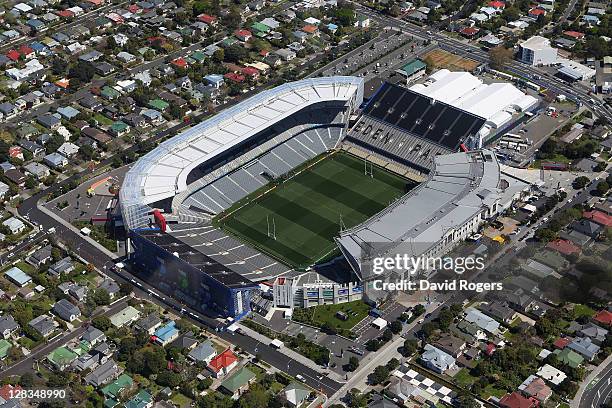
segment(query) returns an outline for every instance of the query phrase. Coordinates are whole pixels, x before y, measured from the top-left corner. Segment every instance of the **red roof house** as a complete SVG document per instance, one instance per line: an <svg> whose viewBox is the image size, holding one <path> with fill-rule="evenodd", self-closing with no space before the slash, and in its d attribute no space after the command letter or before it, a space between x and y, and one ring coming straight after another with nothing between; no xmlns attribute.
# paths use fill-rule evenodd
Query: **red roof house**
<svg viewBox="0 0 612 408"><path fill-rule="evenodd" d="M572 339L568 337L561 337L556 340L555 340L553 344L555 348L562 350L563 349L572 342Z"/></svg>
<svg viewBox="0 0 612 408"><path fill-rule="evenodd" d="M599 323L605 326L612 326L612 312L609 311L604 309L600 311L594 316L594 320Z"/></svg>
<svg viewBox="0 0 612 408"><path fill-rule="evenodd" d="M19 52L17 50L11 49L6 55L8 58L14 61L15 61L19 60L20 56Z"/></svg>
<svg viewBox="0 0 612 408"><path fill-rule="evenodd" d="M478 33L480 31L479 28L475 27L464 27L459 31L463 36L468 37L472 37Z"/></svg>
<svg viewBox="0 0 612 408"><path fill-rule="evenodd" d="M545 403L549 399L553 392L549 386L545 383L543 379L538 377L536 378L527 385L523 391L527 396L532 397L536 399L541 403Z"/></svg>
<svg viewBox="0 0 612 408"><path fill-rule="evenodd" d="M302 28L302 31L309 34L313 34L317 32L319 28L313 25L307 25Z"/></svg>
<svg viewBox="0 0 612 408"><path fill-rule="evenodd" d="M582 251L580 248L570 241L561 239L556 240L552 241L547 244L547 248L554 250L565 255L578 254Z"/></svg>
<svg viewBox="0 0 612 408"><path fill-rule="evenodd" d="M236 30L234 33L235 36L240 40L245 42L249 40L252 36L252 33L248 30Z"/></svg>
<svg viewBox="0 0 612 408"><path fill-rule="evenodd" d="M259 53L260 56L265 57L269 55L270 53L270 51L268 50L261 50Z"/></svg>
<svg viewBox="0 0 612 408"><path fill-rule="evenodd" d="M505 3L501 1L496 0L494 1L490 1L488 4L489 6L494 8L497 9L504 9L505 7Z"/></svg>
<svg viewBox="0 0 612 408"><path fill-rule="evenodd" d="M539 406L538 400L532 397L527 398L523 396L518 392L514 392L510 394L506 394L499 402L500 406L508 408L534 408Z"/></svg>
<svg viewBox="0 0 612 408"><path fill-rule="evenodd" d="M601 225L609 227L612 226L612 216L609 215L597 210L593 210L595 211L586 211L583 213L583 217Z"/></svg>
<svg viewBox="0 0 612 408"><path fill-rule="evenodd" d="M543 9L538 8L534 8L529 11L529 15L536 18L540 16L540 15L544 16L546 15L546 11Z"/></svg>
<svg viewBox="0 0 612 408"><path fill-rule="evenodd" d="M495 352L496 348L496 346L492 343L488 343L486 347L485 352L488 356L490 356Z"/></svg>
<svg viewBox="0 0 612 408"><path fill-rule="evenodd" d="M24 44L20 46L18 51L19 51L20 54L27 58L34 56L34 50L30 47Z"/></svg>
<svg viewBox="0 0 612 408"><path fill-rule="evenodd" d="M210 25L212 25L216 24L216 17L208 15L209 14L202 14L198 16L198 18L200 21Z"/></svg>
<svg viewBox="0 0 612 408"><path fill-rule="evenodd" d="M258 78L260 74L258 70L256 68L252 67L245 67L241 69L242 74L243 74L246 76L254 78Z"/></svg>
<svg viewBox="0 0 612 408"><path fill-rule="evenodd" d="M19 146L12 146L8 148L9 157L14 158L18 158L22 160L24 159L22 148Z"/></svg>
<svg viewBox="0 0 612 408"><path fill-rule="evenodd" d="M585 35L584 33L579 32L569 30L571 31L565 31L563 34L566 36L573 38L577 40L581 40L584 39Z"/></svg>
<svg viewBox="0 0 612 408"><path fill-rule="evenodd" d="M74 16L74 14L72 11L68 10L61 10L56 13L56 14L61 17L64 18L69 18Z"/></svg>
<svg viewBox="0 0 612 408"><path fill-rule="evenodd" d="M245 76L233 72L229 72L224 75L224 79L225 78L234 82L238 83L242 83L246 79Z"/></svg>
<svg viewBox="0 0 612 408"><path fill-rule="evenodd" d="M128 11L134 14L140 11L140 7L138 5L134 4L130 5L127 8Z"/></svg>
<svg viewBox="0 0 612 408"><path fill-rule="evenodd" d="M186 60L182 57L180 57L175 59L170 63L176 67L181 68L186 68L188 64Z"/></svg>
<svg viewBox="0 0 612 408"><path fill-rule="evenodd" d="M233 368L237 366L238 362L238 358L229 348L223 352L212 359L209 364L208 368L215 377L218 378L223 376L230 372Z"/></svg>

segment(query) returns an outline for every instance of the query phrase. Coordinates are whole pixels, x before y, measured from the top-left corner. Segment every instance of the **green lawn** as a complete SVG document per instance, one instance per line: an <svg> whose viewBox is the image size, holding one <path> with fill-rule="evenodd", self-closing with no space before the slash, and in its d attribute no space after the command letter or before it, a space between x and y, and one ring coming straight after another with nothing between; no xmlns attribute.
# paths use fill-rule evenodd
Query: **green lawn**
<svg viewBox="0 0 612 408"><path fill-rule="evenodd" d="M326 323L335 328L349 330L353 327L365 317L367 316L370 308L367 304L360 300L352 302L330 305L326 305L311 307L306 309L294 310L294 320L318 326L321 326ZM349 317L347 320L342 320L335 316L338 311L346 313Z"/></svg>
<svg viewBox="0 0 612 408"><path fill-rule="evenodd" d="M493 386L494 385L488 384L484 389L481 394L482 394L482 397L486 399L492 396L499 398L503 397L507 392L504 390L498 389Z"/></svg>
<svg viewBox="0 0 612 408"><path fill-rule="evenodd" d="M454 381L457 385L463 389L469 389L474 382L476 381L476 377L473 377L466 368L462 368L453 378Z"/></svg>
<svg viewBox="0 0 612 408"><path fill-rule="evenodd" d="M296 268L306 268L335 253L337 248L333 238L338 236L342 225L347 228L357 225L388 206L390 202L404 194L408 181L381 168L373 166L373 177L364 174L364 161L339 151L322 160L316 159L311 166L305 168L295 176L275 186L265 193L258 191L241 201L239 209L235 206L215 217L215 223L236 236L249 242L264 252ZM276 231L276 239L268 235L268 229Z"/></svg>
<svg viewBox="0 0 612 408"><path fill-rule="evenodd" d="M581 304L576 304L573 309L573 314L575 319L584 316L589 317L593 317L596 313L596 311L585 305Z"/></svg>
<svg viewBox="0 0 612 408"><path fill-rule="evenodd" d="M113 124L113 121L106 117L101 114L97 113L99 114L95 114L93 117L96 121L102 125L104 125L109 126Z"/></svg>

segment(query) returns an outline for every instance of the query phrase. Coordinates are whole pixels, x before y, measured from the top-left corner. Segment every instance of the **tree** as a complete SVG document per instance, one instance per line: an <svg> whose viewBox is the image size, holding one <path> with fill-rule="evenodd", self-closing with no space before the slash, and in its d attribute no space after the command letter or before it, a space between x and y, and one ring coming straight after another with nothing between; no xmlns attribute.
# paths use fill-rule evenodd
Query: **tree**
<svg viewBox="0 0 612 408"><path fill-rule="evenodd" d="M414 305L413 311L416 317L417 316L418 316L426 312L424 311L426 310L424 306L420 304L419 304L415 306Z"/></svg>
<svg viewBox="0 0 612 408"><path fill-rule="evenodd" d="M26 178L25 185L27 189L31 189L36 188L39 184L35 176L31 175Z"/></svg>
<svg viewBox="0 0 612 408"><path fill-rule="evenodd" d="M34 377L32 373L30 372L26 372L20 377L19 381L19 385L25 388L32 388L34 384Z"/></svg>
<svg viewBox="0 0 612 408"><path fill-rule="evenodd" d="M393 334L399 334L402 330L402 323L398 320L394 320L390 325L390 330L391 330Z"/></svg>
<svg viewBox="0 0 612 408"><path fill-rule="evenodd" d="M480 404L467 392L463 392L457 397L456 402L459 408L479 408Z"/></svg>
<svg viewBox="0 0 612 408"><path fill-rule="evenodd" d="M502 46L498 46L489 50L489 58L491 67L495 69L499 70L503 69L508 62L513 58L513 53L512 49L508 49Z"/></svg>
<svg viewBox="0 0 612 408"><path fill-rule="evenodd" d="M225 57L225 53L224 49L217 49L213 54L213 60L218 63L222 63L224 61Z"/></svg>
<svg viewBox="0 0 612 408"><path fill-rule="evenodd" d="M349 360L345 367L345 371L351 372L355 371L358 367L359 365L359 361L357 357L353 356L352 355L349 359Z"/></svg>
<svg viewBox="0 0 612 408"><path fill-rule="evenodd" d="M174 388L181 384L182 379L180 375L172 371L168 370L163 370L157 375L156 382L159 386L166 387Z"/></svg>
<svg viewBox="0 0 612 408"><path fill-rule="evenodd" d="M95 74L95 70L93 66L87 62L79 60L76 65L71 68L68 73L68 77L72 79L77 79L84 83L89 83L93 78Z"/></svg>
<svg viewBox="0 0 612 408"><path fill-rule="evenodd" d="M261 385L256 383L249 387L249 391L240 398L238 406L240 408L267 408L269 400L269 395L266 391Z"/></svg>
<svg viewBox="0 0 612 408"><path fill-rule="evenodd" d="M450 310L447 308L443 308L440 312L438 316L439 325L442 330L447 330L450 325L453 321L454 317Z"/></svg>
<svg viewBox="0 0 612 408"><path fill-rule="evenodd" d="M401 352L404 357L409 357L415 354L417 350L418 346L417 340L413 339L406 339L404 342Z"/></svg>
<svg viewBox="0 0 612 408"><path fill-rule="evenodd" d="M234 44L229 47L225 49L225 60L231 62L237 63L246 58L248 54L246 50L243 46Z"/></svg>
<svg viewBox="0 0 612 408"><path fill-rule="evenodd" d="M96 328L104 332L110 329L112 325L110 318L106 316L97 316L92 319L92 325Z"/></svg>
<svg viewBox="0 0 612 408"><path fill-rule="evenodd" d="M92 299L95 304L96 305L100 306L105 305L109 305L111 301L111 300L110 296L107 290L103 288L99 288L94 291L94 292L92 296Z"/></svg>
<svg viewBox="0 0 612 408"><path fill-rule="evenodd" d="M534 235L536 239L542 242L546 243L552 241L556 238L556 233L552 230L548 228L541 228L537 230L536 229L535 235Z"/></svg>
<svg viewBox="0 0 612 408"><path fill-rule="evenodd" d="M575 178L572 184L573 188L578 189L582 189L585 187L586 187L590 180L588 177L584 176L578 176L580 177Z"/></svg>
<svg viewBox="0 0 612 408"><path fill-rule="evenodd" d="M387 379L389 375L389 371L387 367L385 366L378 366L374 371L371 375L370 373L369 379L372 385L377 385L385 382Z"/></svg>
<svg viewBox="0 0 612 408"><path fill-rule="evenodd" d="M609 184L605 181L600 181L597 185L596 189L598 193L600 196L604 196L610 188Z"/></svg>

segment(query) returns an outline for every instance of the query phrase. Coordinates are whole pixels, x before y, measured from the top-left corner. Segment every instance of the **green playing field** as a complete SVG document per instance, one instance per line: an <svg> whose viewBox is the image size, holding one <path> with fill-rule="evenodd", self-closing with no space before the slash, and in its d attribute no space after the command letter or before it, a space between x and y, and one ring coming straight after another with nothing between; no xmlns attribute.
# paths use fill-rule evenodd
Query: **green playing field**
<svg viewBox="0 0 612 408"><path fill-rule="evenodd" d="M404 194L409 181L382 168L367 164L367 171L363 160L343 152L318 157L294 176L279 184L266 186L270 191L259 190L219 215L214 220L216 224L262 251L295 268L304 268L332 255L338 250L333 238L339 235L340 229L355 226L386 207L394 200ZM276 239L271 236L275 231Z"/></svg>

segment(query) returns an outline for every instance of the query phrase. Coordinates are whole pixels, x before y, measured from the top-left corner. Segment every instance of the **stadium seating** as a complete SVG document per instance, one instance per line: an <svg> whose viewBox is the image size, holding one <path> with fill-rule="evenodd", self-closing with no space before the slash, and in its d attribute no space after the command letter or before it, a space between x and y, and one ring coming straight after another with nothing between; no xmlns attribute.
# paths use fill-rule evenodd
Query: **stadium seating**
<svg viewBox="0 0 612 408"><path fill-rule="evenodd" d="M181 208L189 208L195 211L199 210L213 215L229 208L232 204L271 181L265 177L277 178L289 172L294 168L336 146L343 134L343 128L338 126L318 127L307 127L301 123L287 128L281 133L232 161L206 175L189 186L189 195L181 194L182 204ZM320 112L323 117L331 121L336 120L336 114Z"/></svg>

